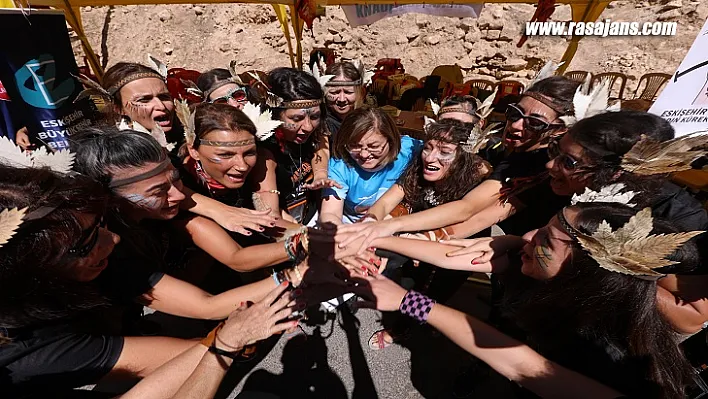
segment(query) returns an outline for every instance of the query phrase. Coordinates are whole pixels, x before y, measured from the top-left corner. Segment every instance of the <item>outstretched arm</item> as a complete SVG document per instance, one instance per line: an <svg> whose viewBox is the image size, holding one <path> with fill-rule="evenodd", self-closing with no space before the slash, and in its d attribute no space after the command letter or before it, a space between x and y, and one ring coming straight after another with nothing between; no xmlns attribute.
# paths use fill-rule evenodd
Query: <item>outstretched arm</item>
<svg viewBox="0 0 708 399"><path fill-rule="evenodd" d="M253 190L260 198L261 205L256 206L256 210L261 210L270 209L272 217L281 218L281 211L279 203L279 193L277 185L276 174L277 163L271 151L263 148L259 148L257 162L250 174L249 179L252 183Z"/></svg>
<svg viewBox="0 0 708 399"><path fill-rule="evenodd" d="M394 210L395 207L404 199L405 193L399 184L394 184L377 200L367 212L367 214L373 216L377 221L381 221Z"/></svg>
<svg viewBox="0 0 708 399"><path fill-rule="evenodd" d="M228 233L211 220L198 216L183 220L176 221L177 225L185 229L189 234L194 244L203 250L219 262L237 271L244 272L251 271L265 267L275 265L288 260L289 258L282 242L271 243L249 246L244 248L234 241Z"/></svg>

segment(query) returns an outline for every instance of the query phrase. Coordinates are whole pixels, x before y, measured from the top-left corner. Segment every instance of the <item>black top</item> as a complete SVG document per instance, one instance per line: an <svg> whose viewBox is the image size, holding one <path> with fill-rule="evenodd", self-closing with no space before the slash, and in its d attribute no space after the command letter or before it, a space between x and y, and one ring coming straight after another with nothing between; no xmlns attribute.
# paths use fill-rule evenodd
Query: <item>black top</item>
<svg viewBox="0 0 708 399"><path fill-rule="evenodd" d="M328 112L325 120L325 124L329 133L329 138L330 148L332 147L335 135L337 134L340 129L342 122L337 116L335 116L333 112Z"/></svg>
<svg viewBox="0 0 708 399"><path fill-rule="evenodd" d="M272 153L277 164L276 171L276 177L277 187L280 192L280 208L286 210L299 223L306 224L314 216L319 198L319 192L304 189L302 185L313 182L313 174L311 162L315 152L312 136L308 142L301 144L287 143L282 146L274 136L260 144Z"/></svg>
<svg viewBox="0 0 708 399"><path fill-rule="evenodd" d="M511 153L502 159L492 163L494 168L488 179L496 180L508 184L510 179L535 176L546 171L545 166L549 159L546 147L537 150L526 152L515 152Z"/></svg>

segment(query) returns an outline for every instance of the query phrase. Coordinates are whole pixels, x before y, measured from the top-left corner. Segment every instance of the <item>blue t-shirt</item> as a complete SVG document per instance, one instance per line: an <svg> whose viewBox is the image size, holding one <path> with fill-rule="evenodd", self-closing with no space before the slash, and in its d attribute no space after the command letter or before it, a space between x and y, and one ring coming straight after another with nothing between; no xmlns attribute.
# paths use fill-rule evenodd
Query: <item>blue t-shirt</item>
<svg viewBox="0 0 708 399"><path fill-rule="evenodd" d="M350 166L342 159L330 158L328 168L328 177L341 184L343 188L329 188L323 191L323 198L333 196L344 200L343 222L348 223L355 222L364 215L367 211L399 178L414 158L419 155L423 145L422 141L406 136L402 136L400 152L394 161L380 170L373 172L364 171L357 166Z"/></svg>

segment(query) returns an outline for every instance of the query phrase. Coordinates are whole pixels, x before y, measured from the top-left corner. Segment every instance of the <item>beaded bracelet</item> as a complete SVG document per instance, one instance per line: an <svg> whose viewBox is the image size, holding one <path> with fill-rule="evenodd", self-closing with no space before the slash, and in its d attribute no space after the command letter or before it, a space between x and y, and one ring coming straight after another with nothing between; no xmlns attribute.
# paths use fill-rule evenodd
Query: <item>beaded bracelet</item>
<svg viewBox="0 0 708 399"><path fill-rule="evenodd" d="M433 306L436 302L432 299L415 291L411 290L406 293L399 307L400 312L403 314L413 318L422 324L426 323L429 314Z"/></svg>

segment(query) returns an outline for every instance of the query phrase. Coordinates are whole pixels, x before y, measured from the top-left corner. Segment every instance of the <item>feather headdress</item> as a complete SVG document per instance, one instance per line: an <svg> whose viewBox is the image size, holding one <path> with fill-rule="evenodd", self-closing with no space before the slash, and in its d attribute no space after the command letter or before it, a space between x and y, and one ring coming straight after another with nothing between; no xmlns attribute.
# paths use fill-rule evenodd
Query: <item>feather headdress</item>
<svg viewBox="0 0 708 399"><path fill-rule="evenodd" d="M259 141L263 141L272 136L275 129L283 123L282 121L272 120L272 112L268 110L261 112L259 107L249 102L248 101L242 110L245 115L253 122L256 128L256 139Z"/></svg>
<svg viewBox="0 0 708 399"><path fill-rule="evenodd" d="M191 80L185 79L180 79L180 80L185 87L186 88L186 92L193 95L198 97L202 100L206 98L205 94L196 84L196 83Z"/></svg>
<svg viewBox="0 0 708 399"><path fill-rule="evenodd" d="M148 61L148 65L154 70L160 74L164 79L167 79L168 73L168 69L167 65L158 59L149 54L147 56Z"/></svg>
<svg viewBox="0 0 708 399"><path fill-rule="evenodd" d="M574 96L573 101L574 115L564 115L559 118L564 122L566 126L570 126L580 120L586 118L605 112L615 112L620 110L620 101L611 106L608 106L608 101L610 89L610 81L607 79L603 79L600 84L590 89L590 77L578 88Z"/></svg>
<svg viewBox="0 0 708 399"><path fill-rule="evenodd" d="M360 84L364 86L368 86L370 84L375 73L370 70L365 70L363 60L359 58L352 61L352 63L358 70L361 77L361 81Z"/></svg>
<svg viewBox="0 0 708 399"><path fill-rule="evenodd" d="M493 102L496 97L499 88L496 88L493 93L486 98L482 103L475 97L477 112L476 110L476 114L481 120L485 120L491 113L493 109Z"/></svg>
<svg viewBox="0 0 708 399"><path fill-rule="evenodd" d="M666 174L691 169L691 163L708 153L708 130L704 130L663 142L652 140L643 135L639 141L622 157L621 166L625 171L640 175Z"/></svg>
<svg viewBox="0 0 708 399"><path fill-rule="evenodd" d="M323 58L320 56L317 62L311 69L308 64L306 67L306 71L314 77L319 83L323 90L325 90L325 87L329 81L335 77L334 75L325 75L326 65Z"/></svg>
<svg viewBox="0 0 708 399"><path fill-rule="evenodd" d="M3 209L0 213L0 248L9 241L23 222L23 219L27 210L27 208L20 209L15 208L11 209Z"/></svg>
<svg viewBox="0 0 708 399"><path fill-rule="evenodd" d="M565 63L563 62L557 64L552 61L548 61L539 71L535 77L525 86L528 88L540 81L555 75L556 71Z"/></svg>
<svg viewBox="0 0 708 399"><path fill-rule="evenodd" d="M431 108L434 114L435 115L437 116L440 110L440 105L436 103L433 99L428 99L428 100L430 103Z"/></svg>
<svg viewBox="0 0 708 399"><path fill-rule="evenodd" d="M618 203L624 204L631 207L635 207L636 205L629 202L636 196L637 193L633 191L628 191L622 192L625 188L624 183L615 183L601 188L599 192L598 192L586 187L584 193L580 195L574 194L571 200L571 205L574 205L580 202L586 203L593 202Z"/></svg>
<svg viewBox="0 0 708 399"><path fill-rule="evenodd" d="M179 101L175 100L175 112L178 118L183 125L185 141L191 147L194 143L196 138L195 121L195 112L190 110L186 100Z"/></svg>
<svg viewBox="0 0 708 399"><path fill-rule="evenodd" d="M71 75L81 82L85 89L80 92L74 100L74 104L75 103L87 97L94 96L98 96L103 98L107 98L109 102L113 102L113 98L109 92L105 89L97 82L93 80L84 74L77 75Z"/></svg>
<svg viewBox="0 0 708 399"><path fill-rule="evenodd" d="M75 155L67 149L49 153L45 147L41 147L29 153L24 151L11 140L6 137L0 137L0 164L20 168L35 168L46 167L57 173L65 174L70 173L74 161Z"/></svg>
<svg viewBox="0 0 708 399"><path fill-rule="evenodd" d="M266 95L266 105L273 108L281 107L285 101L281 97L270 91L270 86L263 81L257 73L249 72L248 71L248 75L252 77L254 81L261 85L265 91Z"/></svg>
<svg viewBox="0 0 708 399"><path fill-rule="evenodd" d="M495 123L487 126L486 128L482 129L479 124L475 124L466 141L460 144L465 152L475 154L479 152L494 134L502 130L498 128L501 124Z"/></svg>
<svg viewBox="0 0 708 399"><path fill-rule="evenodd" d="M610 271L642 278L655 279L665 276L654 269L678 263L665 258L691 238L703 233L703 231L650 235L653 228L653 219L651 213L651 208L645 208L632 217L624 226L614 231L608 222L603 220L596 231L589 236L581 233L567 223L562 211L559 218L566 229L570 228L570 233L577 239L584 250L603 268Z"/></svg>
<svg viewBox="0 0 708 399"><path fill-rule="evenodd" d="M157 123L152 129L148 129L141 124L135 121L128 122L124 117L118 125L118 130L131 130L139 132L148 134L154 138L160 145L170 151L175 147L175 143L168 143L163 129Z"/></svg>

